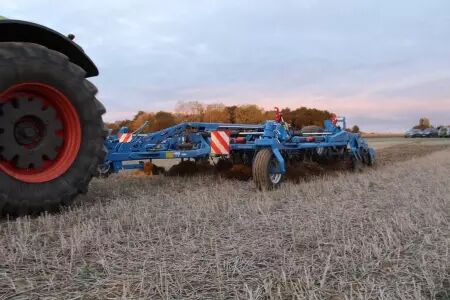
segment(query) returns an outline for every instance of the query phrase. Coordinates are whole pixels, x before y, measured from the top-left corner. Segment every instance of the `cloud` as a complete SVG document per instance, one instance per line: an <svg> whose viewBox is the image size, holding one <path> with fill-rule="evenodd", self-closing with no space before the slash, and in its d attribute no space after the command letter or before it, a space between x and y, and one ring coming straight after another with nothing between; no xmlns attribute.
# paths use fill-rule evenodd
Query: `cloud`
<svg viewBox="0 0 450 300"><path fill-rule="evenodd" d="M212 1L207 0L187 1L104 0L92 1L17 0L13 1L0 0L3 15L43 23L64 33L74 32L77 40L100 67L101 77L92 79L100 88L100 96L108 109L107 120L129 116L139 110L173 110L176 103L183 100L219 101L228 104L235 104L252 102L268 107L276 103L281 106L297 106L306 105L329 109L349 116L364 130L402 130L415 123L418 116L425 114L436 122L450 123L447 119L450 80L450 20L447 15L450 3L444 0L358 1L309 0L305 1L283 0Z"/></svg>
<svg viewBox="0 0 450 300"><path fill-rule="evenodd" d="M389 88L378 92L377 94L384 97L388 97L392 99L419 99L428 102L428 99L437 100L450 101L450 77L445 77L412 84L408 84L404 86L393 88Z"/></svg>

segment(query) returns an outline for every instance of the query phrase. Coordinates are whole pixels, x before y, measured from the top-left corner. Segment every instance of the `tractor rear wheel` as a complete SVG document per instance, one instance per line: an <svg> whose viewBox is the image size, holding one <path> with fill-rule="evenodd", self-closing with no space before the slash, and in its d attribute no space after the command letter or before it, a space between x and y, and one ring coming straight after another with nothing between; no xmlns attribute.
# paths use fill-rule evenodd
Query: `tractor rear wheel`
<svg viewBox="0 0 450 300"><path fill-rule="evenodd" d="M95 97L97 90L94 85L85 79L86 72L78 66L70 62L65 55L36 44L26 43L0 43L0 214L22 215L56 209L61 205L68 204L80 193L85 193L92 177L97 174L97 167L104 157L103 141L107 134L102 119L105 109Z"/></svg>
<svg viewBox="0 0 450 300"><path fill-rule="evenodd" d="M256 186L259 190L271 190L278 187L281 183L283 178L283 174L276 171L279 169L278 162L276 158L271 149L261 149L256 155L253 164L252 169L253 179Z"/></svg>

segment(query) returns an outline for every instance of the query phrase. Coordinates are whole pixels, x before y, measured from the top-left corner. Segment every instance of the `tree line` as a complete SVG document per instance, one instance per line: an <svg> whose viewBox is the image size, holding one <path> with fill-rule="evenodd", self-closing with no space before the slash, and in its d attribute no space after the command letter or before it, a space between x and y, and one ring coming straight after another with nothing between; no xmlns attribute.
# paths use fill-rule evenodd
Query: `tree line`
<svg viewBox="0 0 450 300"><path fill-rule="evenodd" d="M266 110L254 104L239 105L227 106L221 103L206 104L196 101L181 102L176 105L175 112L160 111L155 113L140 111L130 120L122 120L107 124L108 128L112 129L113 133L117 132L122 126L127 126L130 131L134 131L147 121L149 123L143 132L152 132L166 128L182 122L192 121L203 122L257 124L267 120L275 119L275 110ZM300 128L310 125L322 126L324 120L330 119L331 115L330 111L304 107L300 107L295 109L285 108L281 110L284 120L294 128Z"/></svg>
<svg viewBox="0 0 450 300"><path fill-rule="evenodd" d="M419 129L424 130L422 129L430 128L432 127L431 123L429 119L425 117L423 117L419 119L419 124L413 127L413 129Z"/></svg>

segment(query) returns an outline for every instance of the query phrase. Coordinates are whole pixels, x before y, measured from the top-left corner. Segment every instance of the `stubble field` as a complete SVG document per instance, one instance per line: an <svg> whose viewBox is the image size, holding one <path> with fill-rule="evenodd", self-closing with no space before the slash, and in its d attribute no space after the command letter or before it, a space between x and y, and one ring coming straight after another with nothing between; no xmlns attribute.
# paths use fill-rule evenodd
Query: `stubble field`
<svg viewBox="0 0 450 300"><path fill-rule="evenodd" d="M119 175L93 181L88 194L78 199L75 204L57 214L0 221L0 299L333 299L450 299L450 140L371 139L370 143L378 150L378 165L359 174L344 172L325 173L313 177L301 178L300 183L287 182L278 190L270 192L257 192L251 182L231 180L209 175L189 177L136 177Z"/></svg>

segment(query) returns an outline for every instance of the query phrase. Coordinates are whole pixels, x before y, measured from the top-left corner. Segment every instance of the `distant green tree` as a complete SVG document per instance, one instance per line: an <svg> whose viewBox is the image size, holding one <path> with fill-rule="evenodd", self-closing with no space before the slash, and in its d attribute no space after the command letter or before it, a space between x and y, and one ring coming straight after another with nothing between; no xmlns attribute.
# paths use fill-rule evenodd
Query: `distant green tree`
<svg viewBox="0 0 450 300"><path fill-rule="evenodd" d="M192 101L184 102L186 101L181 101L177 103L175 110L183 120L181 121L200 121L200 122L204 121L205 106L201 103L198 101Z"/></svg>
<svg viewBox="0 0 450 300"><path fill-rule="evenodd" d="M170 127L176 124L176 120L173 114L169 112L159 111L161 112L157 112L154 116L154 124L150 124L151 131L155 131Z"/></svg>
<svg viewBox="0 0 450 300"><path fill-rule="evenodd" d="M358 125L354 125L351 130L352 133L360 133L360 129Z"/></svg>
<svg viewBox="0 0 450 300"><path fill-rule="evenodd" d="M204 121L209 122L218 122L225 123L229 122L230 116L229 118L228 112L225 106L221 103L216 103L218 104L212 104L206 105L206 107L204 113Z"/></svg>
<svg viewBox="0 0 450 300"><path fill-rule="evenodd" d="M197 101L189 102L178 102L175 113L161 111L157 113L140 111L130 120L122 120L107 124L108 128L112 129L115 134L122 126L127 126L131 133L139 128L144 122L148 121L149 125L144 129L143 133L157 131L181 122L190 121L223 122L230 123L253 123L257 124L267 120L273 120L275 117L275 110L265 110L256 105L252 105L226 106L220 103L216 103L205 105ZM328 111L324 110L313 109L301 107L294 110L287 108L283 108L281 112L285 121L295 128L300 128L310 125L323 126L324 120L328 119L332 116Z"/></svg>
<svg viewBox="0 0 450 300"><path fill-rule="evenodd" d="M151 126L154 122L154 113L147 113L140 111L133 119L128 126L130 131L132 132L136 130L141 127L141 125L145 123L144 122L148 121ZM151 131L151 130L150 126L147 126L144 130L143 132L146 133Z"/></svg>
<svg viewBox="0 0 450 300"><path fill-rule="evenodd" d="M258 105L242 105L237 107L236 112L236 122L239 123L250 124L254 123L256 124L260 123L265 120L264 119L264 113L263 109L257 106Z"/></svg>
<svg viewBox="0 0 450 300"><path fill-rule="evenodd" d="M229 119L228 122L233 124L236 123L236 114L237 106L233 105L235 106L227 106L226 109Z"/></svg>
<svg viewBox="0 0 450 300"><path fill-rule="evenodd" d="M414 125L414 129L421 129L432 128L431 123L429 119L425 117L421 118L420 117L419 124L415 126Z"/></svg>
<svg viewBox="0 0 450 300"><path fill-rule="evenodd" d="M285 109L282 110L284 119L288 123L295 128L301 128L305 126L313 125L318 126L323 126L323 121L331 118L331 113L325 110L312 109L304 107L300 107L292 111Z"/></svg>

